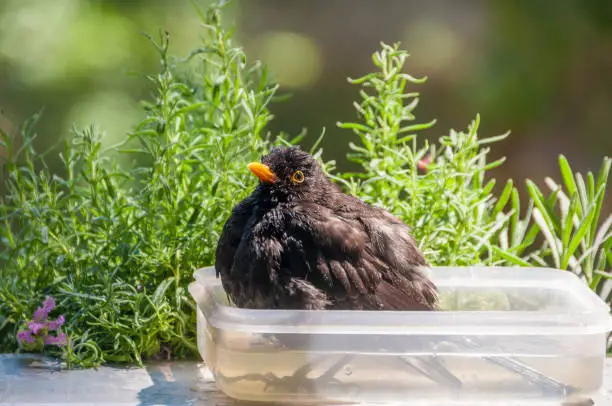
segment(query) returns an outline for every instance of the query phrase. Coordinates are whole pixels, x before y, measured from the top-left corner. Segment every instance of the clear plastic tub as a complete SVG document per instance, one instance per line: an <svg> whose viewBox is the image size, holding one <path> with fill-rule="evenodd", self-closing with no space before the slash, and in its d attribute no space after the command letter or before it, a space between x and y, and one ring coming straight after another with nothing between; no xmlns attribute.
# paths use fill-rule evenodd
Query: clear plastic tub
<svg viewBox="0 0 612 406"><path fill-rule="evenodd" d="M563 401L584 400L594 395L602 385L607 335L612 326L609 307L571 272L540 268L466 267L435 267L432 276L440 291L442 312L249 310L230 307L220 282L215 276L214 267L197 270L189 290L197 303L198 349L211 371L220 390L234 399L293 404L343 402L398 402L412 405L425 404L472 405L513 404L522 405L558 404Z"/></svg>

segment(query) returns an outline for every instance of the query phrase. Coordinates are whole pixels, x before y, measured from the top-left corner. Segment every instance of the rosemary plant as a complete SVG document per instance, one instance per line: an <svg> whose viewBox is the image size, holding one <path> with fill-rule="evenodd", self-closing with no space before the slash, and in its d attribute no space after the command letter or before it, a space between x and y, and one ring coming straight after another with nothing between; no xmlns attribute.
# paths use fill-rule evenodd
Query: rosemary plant
<svg viewBox="0 0 612 406"><path fill-rule="evenodd" d="M489 162L487 158L492 144L506 138L508 134L485 138L479 137L477 132L480 120L478 115L465 132L452 130L435 143L419 142L417 132L431 127L435 122L414 123L419 93L406 91L406 86L421 83L426 79L418 79L404 73L408 54L396 45L382 44L381 50L372 56L377 72L349 81L360 86L361 102L354 105L361 121L337 124L342 128L351 129L361 142L349 144L352 151L349 157L362 166L363 172L338 174L333 177L345 185L346 189L370 203L386 207L413 227L413 231L428 259L433 265L468 265L475 264L517 266L541 266L572 270L607 302L612 302L612 215L602 219L601 213L612 159L606 157L597 177L589 172L586 177L572 171L565 157L560 156L559 161L563 186L547 177L546 182L552 193L546 197L531 179L526 184L530 199L525 214L521 213L519 191L512 180L508 180L499 195L492 193L496 180L486 173L503 163L504 159Z"/></svg>
<svg viewBox="0 0 612 406"><path fill-rule="evenodd" d="M194 305L186 290L195 268L214 262L214 252L219 233L231 209L248 191L251 179L244 167L270 147L264 129L271 116L267 107L277 87L268 83L266 70L256 64L247 64L243 50L232 43L230 33L222 29L218 6L201 13L204 27L204 46L182 60L169 57L169 35L162 35L159 43L151 39L160 56L161 72L148 78L157 88L153 100L145 104L146 117L121 144L102 149L102 134L95 129L77 130L62 154L64 176L51 174L34 150L34 119L25 125L21 135L23 147L16 151L10 137L3 133L3 146L9 151L3 174L9 192L0 205L2 243L0 275L0 350L9 351L17 349L16 334L23 320L27 320L46 295L53 296L66 319L65 327L70 338L66 351L70 363L89 366L111 361L141 363L142 359L160 354L178 357L196 353ZM117 164L119 156L132 158L130 166Z"/></svg>

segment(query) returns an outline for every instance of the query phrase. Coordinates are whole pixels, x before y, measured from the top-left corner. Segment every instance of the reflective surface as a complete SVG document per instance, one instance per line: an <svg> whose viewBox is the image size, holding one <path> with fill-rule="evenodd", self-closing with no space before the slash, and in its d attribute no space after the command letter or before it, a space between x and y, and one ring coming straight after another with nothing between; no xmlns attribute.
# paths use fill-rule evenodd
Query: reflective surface
<svg viewBox="0 0 612 406"><path fill-rule="evenodd" d="M147 405L240 406L254 405L246 402L234 402L217 390L208 369L200 362L189 361L148 364L145 369L133 368L102 367L97 370L62 371L54 360L36 355L22 355L0 354L0 405L71 405ZM608 358L606 362L603 391L594 398L596 406L612 405L612 359ZM582 403L574 406L585 406L590 403ZM437 402L435 406L445 406Z"/></svg>

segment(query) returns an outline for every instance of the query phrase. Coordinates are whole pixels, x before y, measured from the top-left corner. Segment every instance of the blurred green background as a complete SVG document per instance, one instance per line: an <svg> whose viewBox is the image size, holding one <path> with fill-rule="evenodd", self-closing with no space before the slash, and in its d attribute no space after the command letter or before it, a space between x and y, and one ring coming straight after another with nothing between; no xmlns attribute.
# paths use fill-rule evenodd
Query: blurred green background
<svg viewBox="0 0 612 406"><path fill-rule="evenodd" d="M512 136L494 148L493 157L507 156L507 161L494 175L521 181L528 176L542 186L545 175L558 178L557 155L563 152L577 171L598 170L604 155L612 155L612 0L557 1L539 0L439 0L433 1L393 0L243 0L234 2L224 15L227 23L237 23L237 38L253 61L258 58L268 64L285 92L293 93L289 101L271 106L276 119L271 124L271 132L285 131L295 134L308 127L307 146L315 140L324 126L327 130L324 159L336 159L341 169L350 168L344 157L352 133L336 128L336 121L355 119L352 101L357 99L356 87L348 84L345 77L355 77L372 70L371 55L382 42L400 41L412 56L408 63L410 74L430 77L427 83L416 88L423 94L417 113L420 122L438 118L438 124L422 135L436 139L450 128L463 129L478 112L482 115L481 135L496 135L511 129ZM200 25L192 5L186 0L0 0L0 127L11 134L28 117L43 107L45 112L39 126L39 150L46 150L69 135L71 127L95 123L106 132L108 144L120 140L142 116L138 101L149 96L152 89L142 75L158 71L156 51L141 32L157 35L160 29L170 31L173 54L185 55L199 45ZM609 196L605 213L612 210Z"/></svg>

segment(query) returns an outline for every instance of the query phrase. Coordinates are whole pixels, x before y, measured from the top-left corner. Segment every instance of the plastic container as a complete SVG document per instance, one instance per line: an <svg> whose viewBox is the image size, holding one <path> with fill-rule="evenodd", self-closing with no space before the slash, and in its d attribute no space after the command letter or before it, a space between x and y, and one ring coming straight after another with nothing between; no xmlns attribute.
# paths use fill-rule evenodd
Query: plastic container
<svg viewBox="0 0 612 406"><path fill-rule="evenodd" d="M411 404L462 405L543 405L590 398L602 387L607 334L612 328L609 307L571 272L542 268L464 267L434 267L432 277L440 292L442 312L249 310L230 307L220 282L215 276L214 267L197 270L189 289L197 304L198 349L214 376L218 388L233 399L285 403L380 402Z"/></svg>

